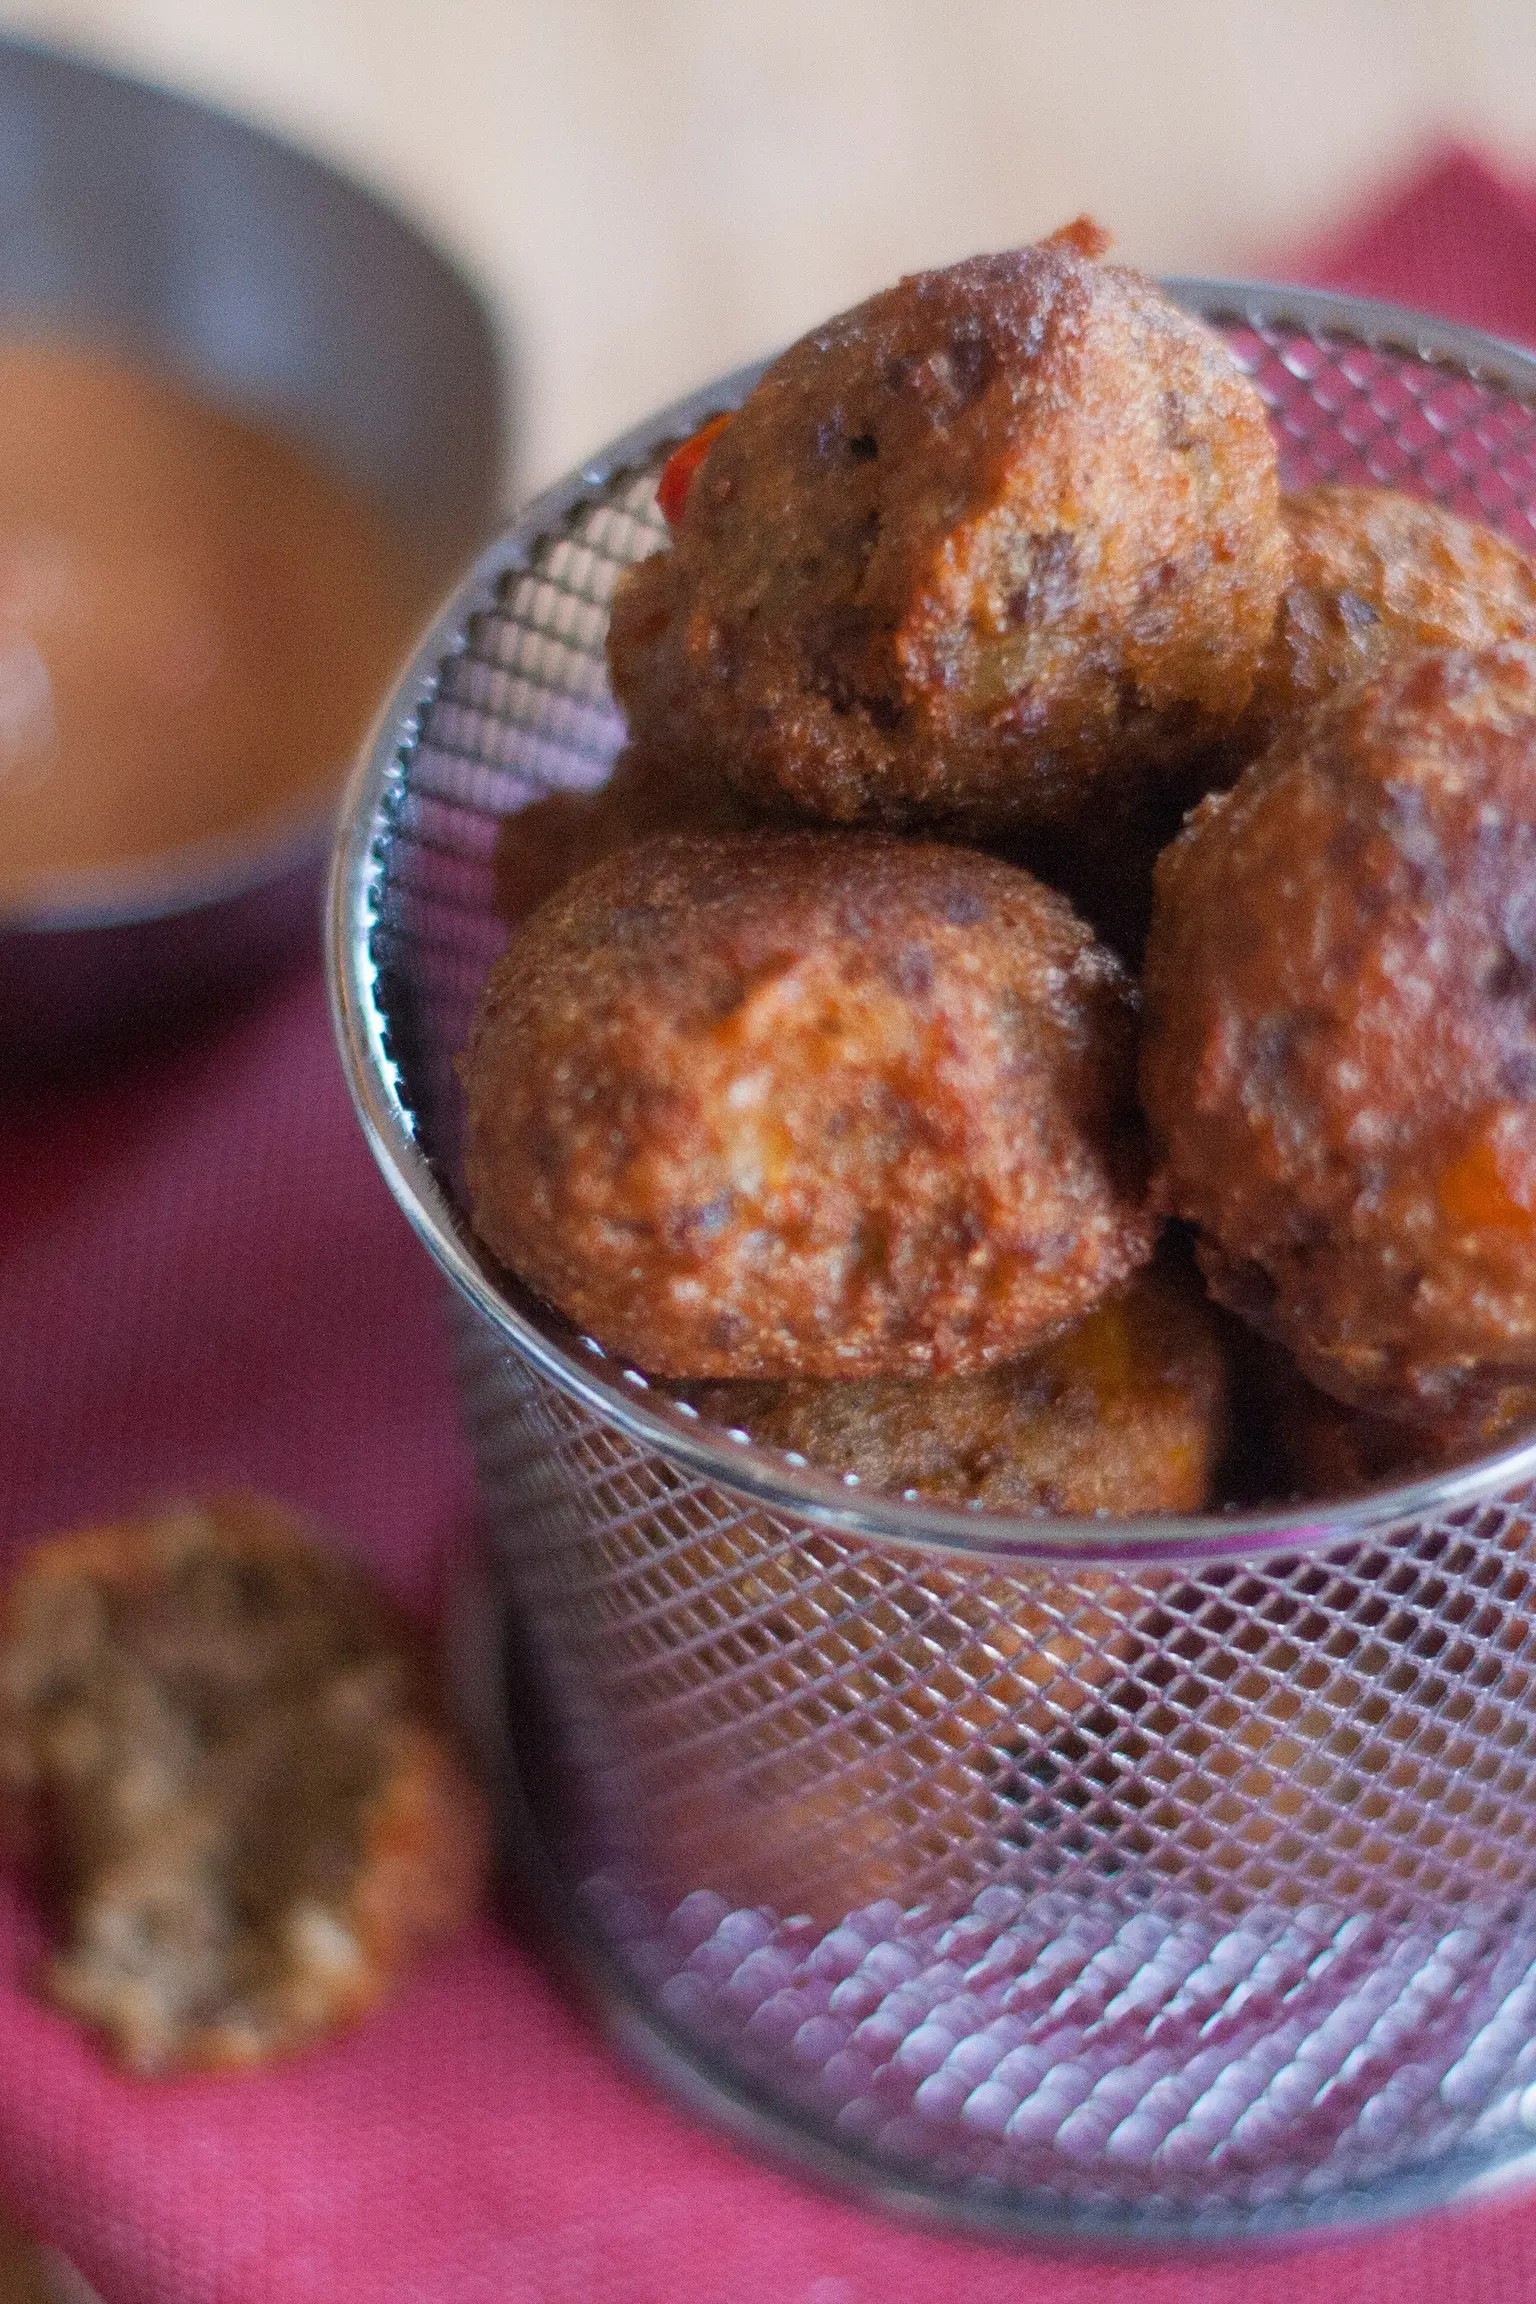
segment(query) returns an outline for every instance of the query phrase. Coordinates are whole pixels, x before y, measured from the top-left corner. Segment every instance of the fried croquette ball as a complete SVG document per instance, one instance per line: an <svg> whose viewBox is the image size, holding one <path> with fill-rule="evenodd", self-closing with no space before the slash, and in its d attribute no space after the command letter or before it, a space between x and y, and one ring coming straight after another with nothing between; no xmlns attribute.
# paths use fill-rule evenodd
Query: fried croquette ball
<svg viewBox="0 0 1536 2304"><path fill-rule="evenodd" d="M1216 336L1172 307L1139 274L1098 261L1107 238L1085 219L1037 246L911 277L806 336L770 367L738 414L713 437L688 489L671 548L625 572L614 597L608 644L612 684L636 740L718 762L745 793L832 820L904 827L948 819L978 831L1089 820L1111 792L1180 763L1231 727L1246 707L1288 568L1274 448L1260 397Z"/></svg>
<svg viewBox="0 0 1536 2304"><path fill-rule="evenodd" d="M1184 1275L1152 1267L1139 1275L1125 1295L1094 1310L1070 1332L1019 1361L966 1376L696 1386L689 1396L702 1414L831 1471L855 1475L864 1487L1000 1511L1076 1515L1199 1512L1209 1504L1226 1436L1226 1361L1210 1307Z"/></svg>
<svg viewBox="0 0 1536 2304"><path fill-rule="evenodd" d="M1285 497L1281 509L1291 546L1292 572L1237 740L1253 756L1314 706L1405 652L1441 647L1481 649L1509 640L1536 639L1536 563L1496 533L1435 505L1383 488L1322 486Z"/></svg>
<svg viewBox="0 0 1536 2304"><path fill-rule="evenodd" d="M1511 647L1408 657L1310 717L1291 746L1277 745L1225 795L1209 797L1160 860L1144 984L1143 1096L1160 1155L1165 1204L1201 1227L1200 1259L1214 1293L1295 1355L1306 1377L1347 1402L1424 1423L1463 1413L1536 1372L1536 650Z"/></svg>
<svg viewBox="0 0 1536 2304"><path fill-rule="evenodd" d="M1123 1283L1152 1252L1134 1090L1135 993L1122 967L1056 896L1022 872L966 850L853 835L768 835L655 841L610 858L564 890L517 932L486 983L462 1065L468 1113L466 1173L477 1232L499 1259L608 1349L664 1377L863 1375L979 1370L1032 1348Z"/></svg>
<svg viewBox="0 0 1536 2304"><path fill-rule="evenodd" d="M1067 894L1074 906L1136 969L1140 966L1150 914L1155 857L1206 791L1232 783L1242 767L1320 703L1406 652L1442 646L1478 648L1536 636L1536 563L1489 529L1388 489L1324 486L1286 496L1280 505L1291 548L1291 573L1248 707L1232 736L1173 775L1150 778L1119 794L1083 825L1045 829L1016 848L1016 860Z"/></svg>
<svg viewBox="0 0 1536 2304"><path fill-rule="evenodd" d="M23 1558L0 1609L0 1789L9 1825L62 1911L65 1940L47 1972L51 1997L101 2030L120 2061L140 2073L255 2064L352 2021L385 1996L420 1947L466 1920L477 1899L487 1851L481 1802L439 1729L410 1637L354 1571L317 1549L285 1511L256 1497L232 1497L44 1541Z"/></svg>
<svg viewBox="0 0 1536 2304"><path fill-rule="evenodd" d="M760 817L727 782L716 763L648 753L630 745L621 753L607 782L591 792L552 790L505 817L499 826L494 863L496 910L509 925L524 919L559 888L606 857L650 838L676 832L712 834L750 829Z"/></svg>

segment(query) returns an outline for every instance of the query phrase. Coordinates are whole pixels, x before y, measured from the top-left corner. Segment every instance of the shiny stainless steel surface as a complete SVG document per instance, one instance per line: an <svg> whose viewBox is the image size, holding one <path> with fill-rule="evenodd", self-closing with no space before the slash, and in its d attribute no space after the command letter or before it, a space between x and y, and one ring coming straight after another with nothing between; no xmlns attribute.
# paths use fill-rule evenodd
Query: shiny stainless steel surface
<svg viewBox="0 0 1536 2304"><path fill-rule="evenodd" d="M1331 1507L1125 1523L1006 1519L880 1498L685 1414L526 1295L478 1249L461 1209L456 1054L500 929L490 879L499 822L540 791L600 781L622 736L601 656L608 598L620 568L661 539L653 488L666 445L748 388L746 372L656 418L537 503L487 555L424 643L354 784L333 876L329 955L339 1040L361 1118L402 1206L454 1285L464 1396L516 1663L500 1666L546 1879L623 2035L689 2094L846 2184L989 2228L1150 2243L1279 2231L1376 2215L1479 2186L1522 2163L1536 2118L1536 1443L1450 1475ZM1237 284L1178 282L1174 293L1222 327L1271 403L1289 482L1373 477L1418 489L1530 543L1536 499L1536 360L1479 336L1374 305Z"/></svg>
<svg viewBox="0 0 1536 2304"><path fill-rule="evenodd" d="M298 439L385 506L444 586L487 533L501 498L506 383L493 331L474 289L400 215L316 160L232 118L162 91L16 41L0 41L0 327L119 347ZM0 1048L45 1050L247 982L312 940L332 816L329 808L177 861L173 869L85 877L25 909L0 910Z"/></svg>

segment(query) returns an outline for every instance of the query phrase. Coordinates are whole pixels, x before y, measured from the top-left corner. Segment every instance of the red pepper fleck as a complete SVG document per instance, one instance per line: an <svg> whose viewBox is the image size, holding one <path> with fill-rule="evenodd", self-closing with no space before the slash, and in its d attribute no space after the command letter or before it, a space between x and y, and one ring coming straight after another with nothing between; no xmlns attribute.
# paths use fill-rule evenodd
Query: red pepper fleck
<svg viewBox="0 0 1536 2304"><path fill-rule="evenodd" d="M729 411L710 418L698 431L675 450L664 465L657 487L657 503L668 525L675 529L680 524L692 481L712 442L732 419Z"/></svg>

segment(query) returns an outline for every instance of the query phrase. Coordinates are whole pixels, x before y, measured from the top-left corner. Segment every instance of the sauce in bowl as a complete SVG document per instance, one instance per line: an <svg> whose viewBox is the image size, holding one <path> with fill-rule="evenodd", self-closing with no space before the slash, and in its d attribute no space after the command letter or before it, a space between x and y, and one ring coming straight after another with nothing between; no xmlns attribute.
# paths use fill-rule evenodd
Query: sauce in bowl
<svg viewBox="0 0 1536 2304"><path fill-rule="evenodd" d="M182 384L138 370L115 355L60 342L0 342L0 910L25 908L74 878L172 861L180 851L302 819L333 791L429 601L430 583L404 539L361 493L280 436L201 401Z"/></svg>

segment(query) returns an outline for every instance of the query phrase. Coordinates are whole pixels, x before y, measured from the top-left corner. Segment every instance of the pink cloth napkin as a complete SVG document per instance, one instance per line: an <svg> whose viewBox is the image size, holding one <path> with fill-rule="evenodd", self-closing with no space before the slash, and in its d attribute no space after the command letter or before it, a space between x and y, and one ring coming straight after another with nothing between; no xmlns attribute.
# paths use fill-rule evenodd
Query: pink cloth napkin
<svg viewBox="0 0 1536 2304"><path fill-rule="evenodd" d="M1358 212L1345 226L1267 265L1264 276L1356 291L1490 330L1528 347L1536 347L1536 180L1520 183L1497 173L1474 153L1452 145L1430 161L1405 185L1396 186Z"/></svg>
<svg viewBox="0 0 1536 2304"><path fill-rule="evenodd" d="M43 1938L22 1895L0 1886L0 2190L33 2231L62 2248L115 2304L700 2304L1325 2304L1489 2304L1536 2293L1536 2204L1506 2201L1295 2254L1146 2266L1053 2259L929 2235L876 2218L749 2161L629 2078L514 1936L488 1920L421 1970L391 2008L354 2036L264 2076L150 2085L114 2077L85 2037L30 1996ZM321 1516L410 1604L429 1609L472 1500L448 1371L438 1279L393 1207L352 1118L333 1057L320 984L306 973L195 1049L140 1062L105 1084L0 1104L0 1553L50 1529L194 1486L251 1482ZM1398 296L1536 342L1536 192L1501 183L1470 156L1452 153L1327 246L1270 269Z"/></svg>

